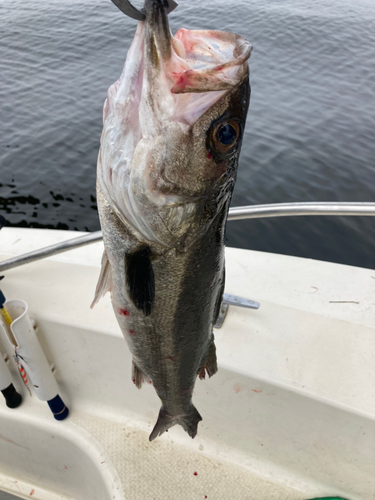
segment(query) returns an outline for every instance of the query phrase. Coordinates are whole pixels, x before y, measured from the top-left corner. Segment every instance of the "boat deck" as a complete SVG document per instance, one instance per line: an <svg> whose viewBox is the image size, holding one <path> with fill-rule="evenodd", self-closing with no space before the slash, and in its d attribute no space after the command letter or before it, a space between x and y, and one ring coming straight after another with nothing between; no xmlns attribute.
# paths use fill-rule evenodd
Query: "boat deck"
<svg viewBox="0 0 375 500"><path fill-rule="evenodd" d="M108 295L91 311L89 307L98 278L102 243L92 245L8 271L1 286L8 299L21 298L29 304L30 317L36 318L38 337L48 358L55 366L61 394L72 412L66 421L56 423L45 403L24 393L25 402L15 411L0 405L0 488L24 498L55 499L95 500L192 499L306 500L310 498L336 495L353 500L373 500L375 489L375 271L292 257L227 248L227 292L259 301L261 305L258 311L231 307L223 326L215 332L220 370L211 380L197 381L193 401L204 418L193 441L177 426L151 444L147 439L159 409L158 399L150 386L137 390L130 381L131 358L113 314ZM0 234L0 260L80 235L72 232L29 229L4 228ZM0 336L0 352L12 354L4 338Z"/></svg>

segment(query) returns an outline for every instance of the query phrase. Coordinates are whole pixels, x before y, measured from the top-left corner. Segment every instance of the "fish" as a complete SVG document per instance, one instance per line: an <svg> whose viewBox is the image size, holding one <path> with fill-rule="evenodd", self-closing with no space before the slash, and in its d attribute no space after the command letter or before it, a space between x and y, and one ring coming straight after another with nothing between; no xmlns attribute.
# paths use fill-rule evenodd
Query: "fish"
<svg viewBox="0 0 375 500"><path fill-rule="evenodd" d="M181 29L173 36L170 31L167 12L168 0L145 0L145 19L139 22L120 78L109 88L103 111L103 128L97 164L97 202L105 249L99 278L92 306L109 290L115 315L132 355L132 380L138 389L146 382L151 383L162 403L156 423L149 437L150 442L178 423L192 438L196 437L198 424L202 419L192 400L196 379L214 375L218 370L213 329L221 304L225 280L224 250L226 221L236 177L250 96L248 60L253 47L246 39L236 34L218 31Z"/></svg>

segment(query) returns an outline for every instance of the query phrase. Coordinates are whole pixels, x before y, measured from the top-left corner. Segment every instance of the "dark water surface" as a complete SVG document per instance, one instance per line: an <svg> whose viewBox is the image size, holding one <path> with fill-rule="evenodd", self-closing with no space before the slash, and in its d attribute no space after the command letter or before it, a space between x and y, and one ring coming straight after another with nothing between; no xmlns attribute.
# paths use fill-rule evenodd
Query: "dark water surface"
<svg viewBox="0 0 375 500"><path fill-rule="evenodd" d="M250 60L252 95L238 178L232 205L303 201L375 201L375 2L371 0L299 0L257 0L180 0L180 5L170 17L173 32L180 28L230 30L245 36L254 44L254 50ZM11 226L42 227L93 231L99 229L95 192L95 169L102 123L102 108L107 89L120 75L137 22L127 18L108 0L0 0L0 212ZM375 252L375 218L295 217L234 222L228 225L228 245L313 258L373 268Z"/></svg>

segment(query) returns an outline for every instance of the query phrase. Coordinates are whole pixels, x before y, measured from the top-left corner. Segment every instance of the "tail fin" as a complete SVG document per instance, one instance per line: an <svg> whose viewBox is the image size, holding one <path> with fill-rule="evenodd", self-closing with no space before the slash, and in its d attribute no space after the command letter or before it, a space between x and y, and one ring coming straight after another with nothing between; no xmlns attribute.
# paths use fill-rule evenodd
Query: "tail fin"
<svg viewBox="0 0 375 500"><path fill-rule="evenodd" d="M203 419L197 410L194 405L191 404L189 410L182 419L178 420L178 422L189 435L192 439L196 436L197 432L198 423Z"/></svg>
<svg viewBox="0 0 375 500"><path fill-rule="evenodd" d="M161 435L171 427L177 424L181 425L186 432L193 438L196 436L197 432L198 423L202 420L202 418L196 408L191 403L189 410L184 414L175 416L169 413L164 406L161 407L158 418L154 428L149 437L149 440L152 441L157 437Z"/></svg>

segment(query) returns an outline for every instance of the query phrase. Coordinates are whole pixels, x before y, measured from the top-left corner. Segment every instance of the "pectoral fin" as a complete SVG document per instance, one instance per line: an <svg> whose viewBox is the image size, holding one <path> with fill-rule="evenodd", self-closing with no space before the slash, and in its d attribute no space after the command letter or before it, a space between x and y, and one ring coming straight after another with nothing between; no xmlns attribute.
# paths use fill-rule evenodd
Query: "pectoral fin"
<svg viewBox="0 0 375 500"><path fill-rule="evenodd" d="M139 389L141 388L143 383L145 382L149 382L149 378L146 376L144 374L133 360L132 365L132 380L136 387Z"/></svg>
<svg viewBox="0 0 375 500"><path fill-rule="evenodd" d="M143 312L146 316L150 315L153 307L155 295L155 286L154 275L150 255L150 248L145 246L134 252L126 254L125 261L127 288L130 298L136 307Z"/></svg>

